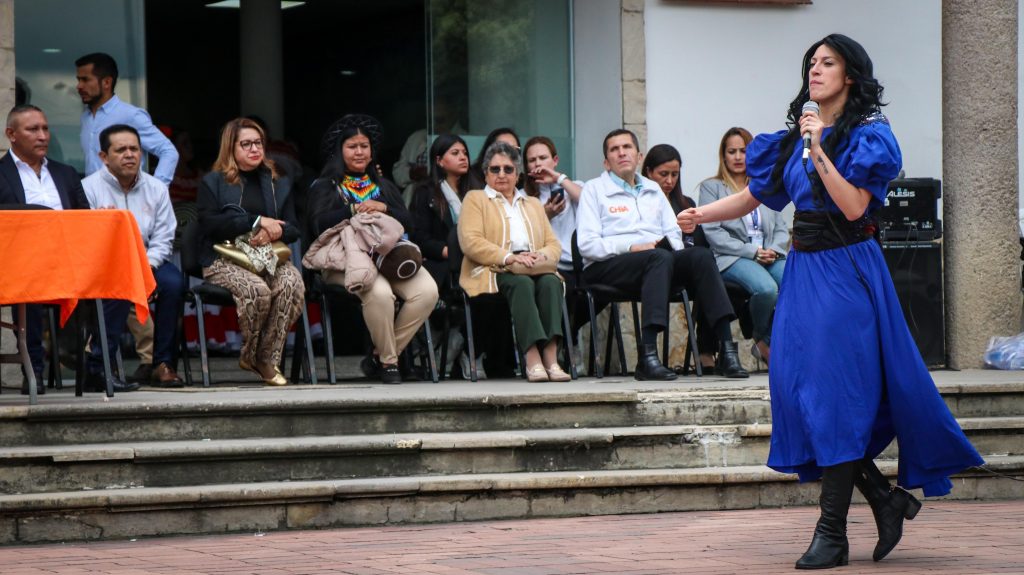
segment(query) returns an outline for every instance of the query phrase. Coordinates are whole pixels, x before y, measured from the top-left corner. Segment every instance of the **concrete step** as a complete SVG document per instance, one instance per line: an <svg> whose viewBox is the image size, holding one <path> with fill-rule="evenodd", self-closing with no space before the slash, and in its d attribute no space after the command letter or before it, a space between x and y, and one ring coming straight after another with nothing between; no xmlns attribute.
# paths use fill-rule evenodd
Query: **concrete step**
<svg viewBox="0 0 1024 575"><path fill-rule="evenodd" d="M726 468L656 469L531 473L479 474L231 484L161 488L150 487L0 496L0 543L22 543L312 528L473 520L770 507L815 504L819 485L796 483L794 476L778 474L762 466L738 466ZM1024 497L1024 483L974 470L957 477L951 499L991 499ZM990 470L1024 478L1024 456L988 457ZM890 475L895 473L895 463L882 461L879 466Z"/></svg>
<svg viewBox="0 0 1024 575"><path fill-rule="evenodd" d="M746 425L770 423L770 402L764 376L744 386L708 378L691 378L659 387L656 383L609 378L561 384L532 385L517 381L493 385L455 384L390 386L386 391L375 385L291 386L284 390L262 388L212 392L196 390L124 393L108 403L94 396L64 403L49 393L37 407L11 401L6 393L0 404L0 436L9 447L145 441L161 441L397 433L428 433L607 426L612 427L667 425ZM939 388L956 417L1012 417L1024 414L1024 382L1007 381L988 384L940 383Z"/></svg>
<svg viewBox="0 0 1024 575"><path fill-rule="evenodd" d="M771 425L683 426L678 425L490 431L486 432L408 433L159 442L127 442L54 446L0 448L0 493L35 493L91 489L163 487L227 483L464 474L679 468L731 467L761 464L767 459ZM960 421L971 440L983 455L1024 455L1024 417L1010 418L968 418ZM895 443L882 456L886 458L897 458Z"/></svg>

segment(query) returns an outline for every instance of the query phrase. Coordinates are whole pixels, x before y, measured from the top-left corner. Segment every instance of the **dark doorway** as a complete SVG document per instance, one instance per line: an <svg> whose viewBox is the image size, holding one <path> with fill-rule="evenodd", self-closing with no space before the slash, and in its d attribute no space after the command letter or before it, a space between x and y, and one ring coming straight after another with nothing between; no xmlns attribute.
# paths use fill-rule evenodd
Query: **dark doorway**
<svg viewBox="0 0 1024 575"><path fill-rule="evenodd" d="M315 172L320 171L319 144L324 130L341 115L355 112L375 115L386 129L378 160L387 175L409 133L427 126L425 13L424 0L307 0L304 5L282 11L282 33L285 90L285 134L272 135L292 141L300 150L303 164ZM239 35L239 10L205 7L213 0L147 0L145 6L148 97L148 108L156 123L191 133L199 166L207 169L216 155L218 130L227 120L250 112L239 108Z"/></svg>

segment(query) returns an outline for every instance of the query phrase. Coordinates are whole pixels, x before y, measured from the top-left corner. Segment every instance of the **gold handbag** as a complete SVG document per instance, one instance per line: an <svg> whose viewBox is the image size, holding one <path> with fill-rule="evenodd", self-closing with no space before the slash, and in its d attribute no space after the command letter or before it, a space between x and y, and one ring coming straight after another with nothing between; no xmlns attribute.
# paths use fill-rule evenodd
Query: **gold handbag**
<svg viewBox="0 0 1024 575"><path fill-rule="evenodd" d="M262 270L258 270L249 257L243 250L230 241L224 241L213 245L214 251L223 259L246 270L257 274L262 273ZM279 241L275 241L271 243L271 249L276 256L278 264L282 264L291 258L291 251L286 243Z"/></svg>

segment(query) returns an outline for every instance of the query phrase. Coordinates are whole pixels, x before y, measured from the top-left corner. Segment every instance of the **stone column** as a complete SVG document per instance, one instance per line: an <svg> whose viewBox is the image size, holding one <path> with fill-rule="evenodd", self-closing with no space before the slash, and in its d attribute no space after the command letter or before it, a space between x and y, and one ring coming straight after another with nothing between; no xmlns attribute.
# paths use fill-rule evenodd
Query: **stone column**
<svg viewBox="0 0 1024 575"><path fill-rule="evenodd" d="M646 97L646 70L644 16L645 0L622 0L621 25L622 62L623 127L636 133L640 141L641 151L647 148Z"/></svg>
<svg viewBox="0 0 1024 575"><path fill-rule="evenodd" d="M0 109L2 118L6 118L6 113L15 104L15 65L14 42L14 0L0 0ZM0 368L0 384L13 385L20 385L20 377L16 365L2 364ZM15 351L15 339L11 330L0 330L0 352L11 353ZM4 137L0 137L0 156L9 148L9 141ZM10 308L3 308L2 321L11 321Z"/></svg>
<svg viewBox="0 0 1024 575"><path fill-rule="evenodd" d="M240 101L242 115L257 114L265 120L273 138L284 138L284 113L281 14L280 0L241 0L240 5L240 57L241 62Z"/></svg>
<svg viewBox="0 0 1024 575"><path fill-rule="evenodd" d="M1018 332L1020 307L1017 206L1018 202L1017 104L1017 36L1018 0L943 0L942 26L943 122L943 178L944 182L946 327L949 365L953 369L980 368L986 344L992 335L1010 335Z"/></svg>
<svg viewBox="0 0 1024 575"><path fill-rule="evenodd" d="M0 110L5 119L8 110L15 104L15 73L14 30L14 0L0 0ZM0 140L0 155L8 149L9 143L3 136Z"/></svg>

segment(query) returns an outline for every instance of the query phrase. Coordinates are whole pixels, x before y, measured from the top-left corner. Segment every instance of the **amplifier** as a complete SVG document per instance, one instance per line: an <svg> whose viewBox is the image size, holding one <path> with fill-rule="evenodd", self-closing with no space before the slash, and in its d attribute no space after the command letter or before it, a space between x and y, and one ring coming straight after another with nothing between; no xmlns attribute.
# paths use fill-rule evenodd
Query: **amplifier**
<svg viewBox="0 0 1024 575"><path fill-rule="evenodd" d="M882 242L882 250L896 290L907 325L927 366L945 365L944 301L942 268L942 245L938 242L890 242Z"/></svg>
<svg viewBox="0 0 1024 575"><path fill-rule="evenodd" d="M933 178L903 178L892 180L888 185L886 199L883 207L876 212L882 241L911 241L936 239L941 237L941 222L938 217L938 200L941 196L941 181Z"/></svg>

